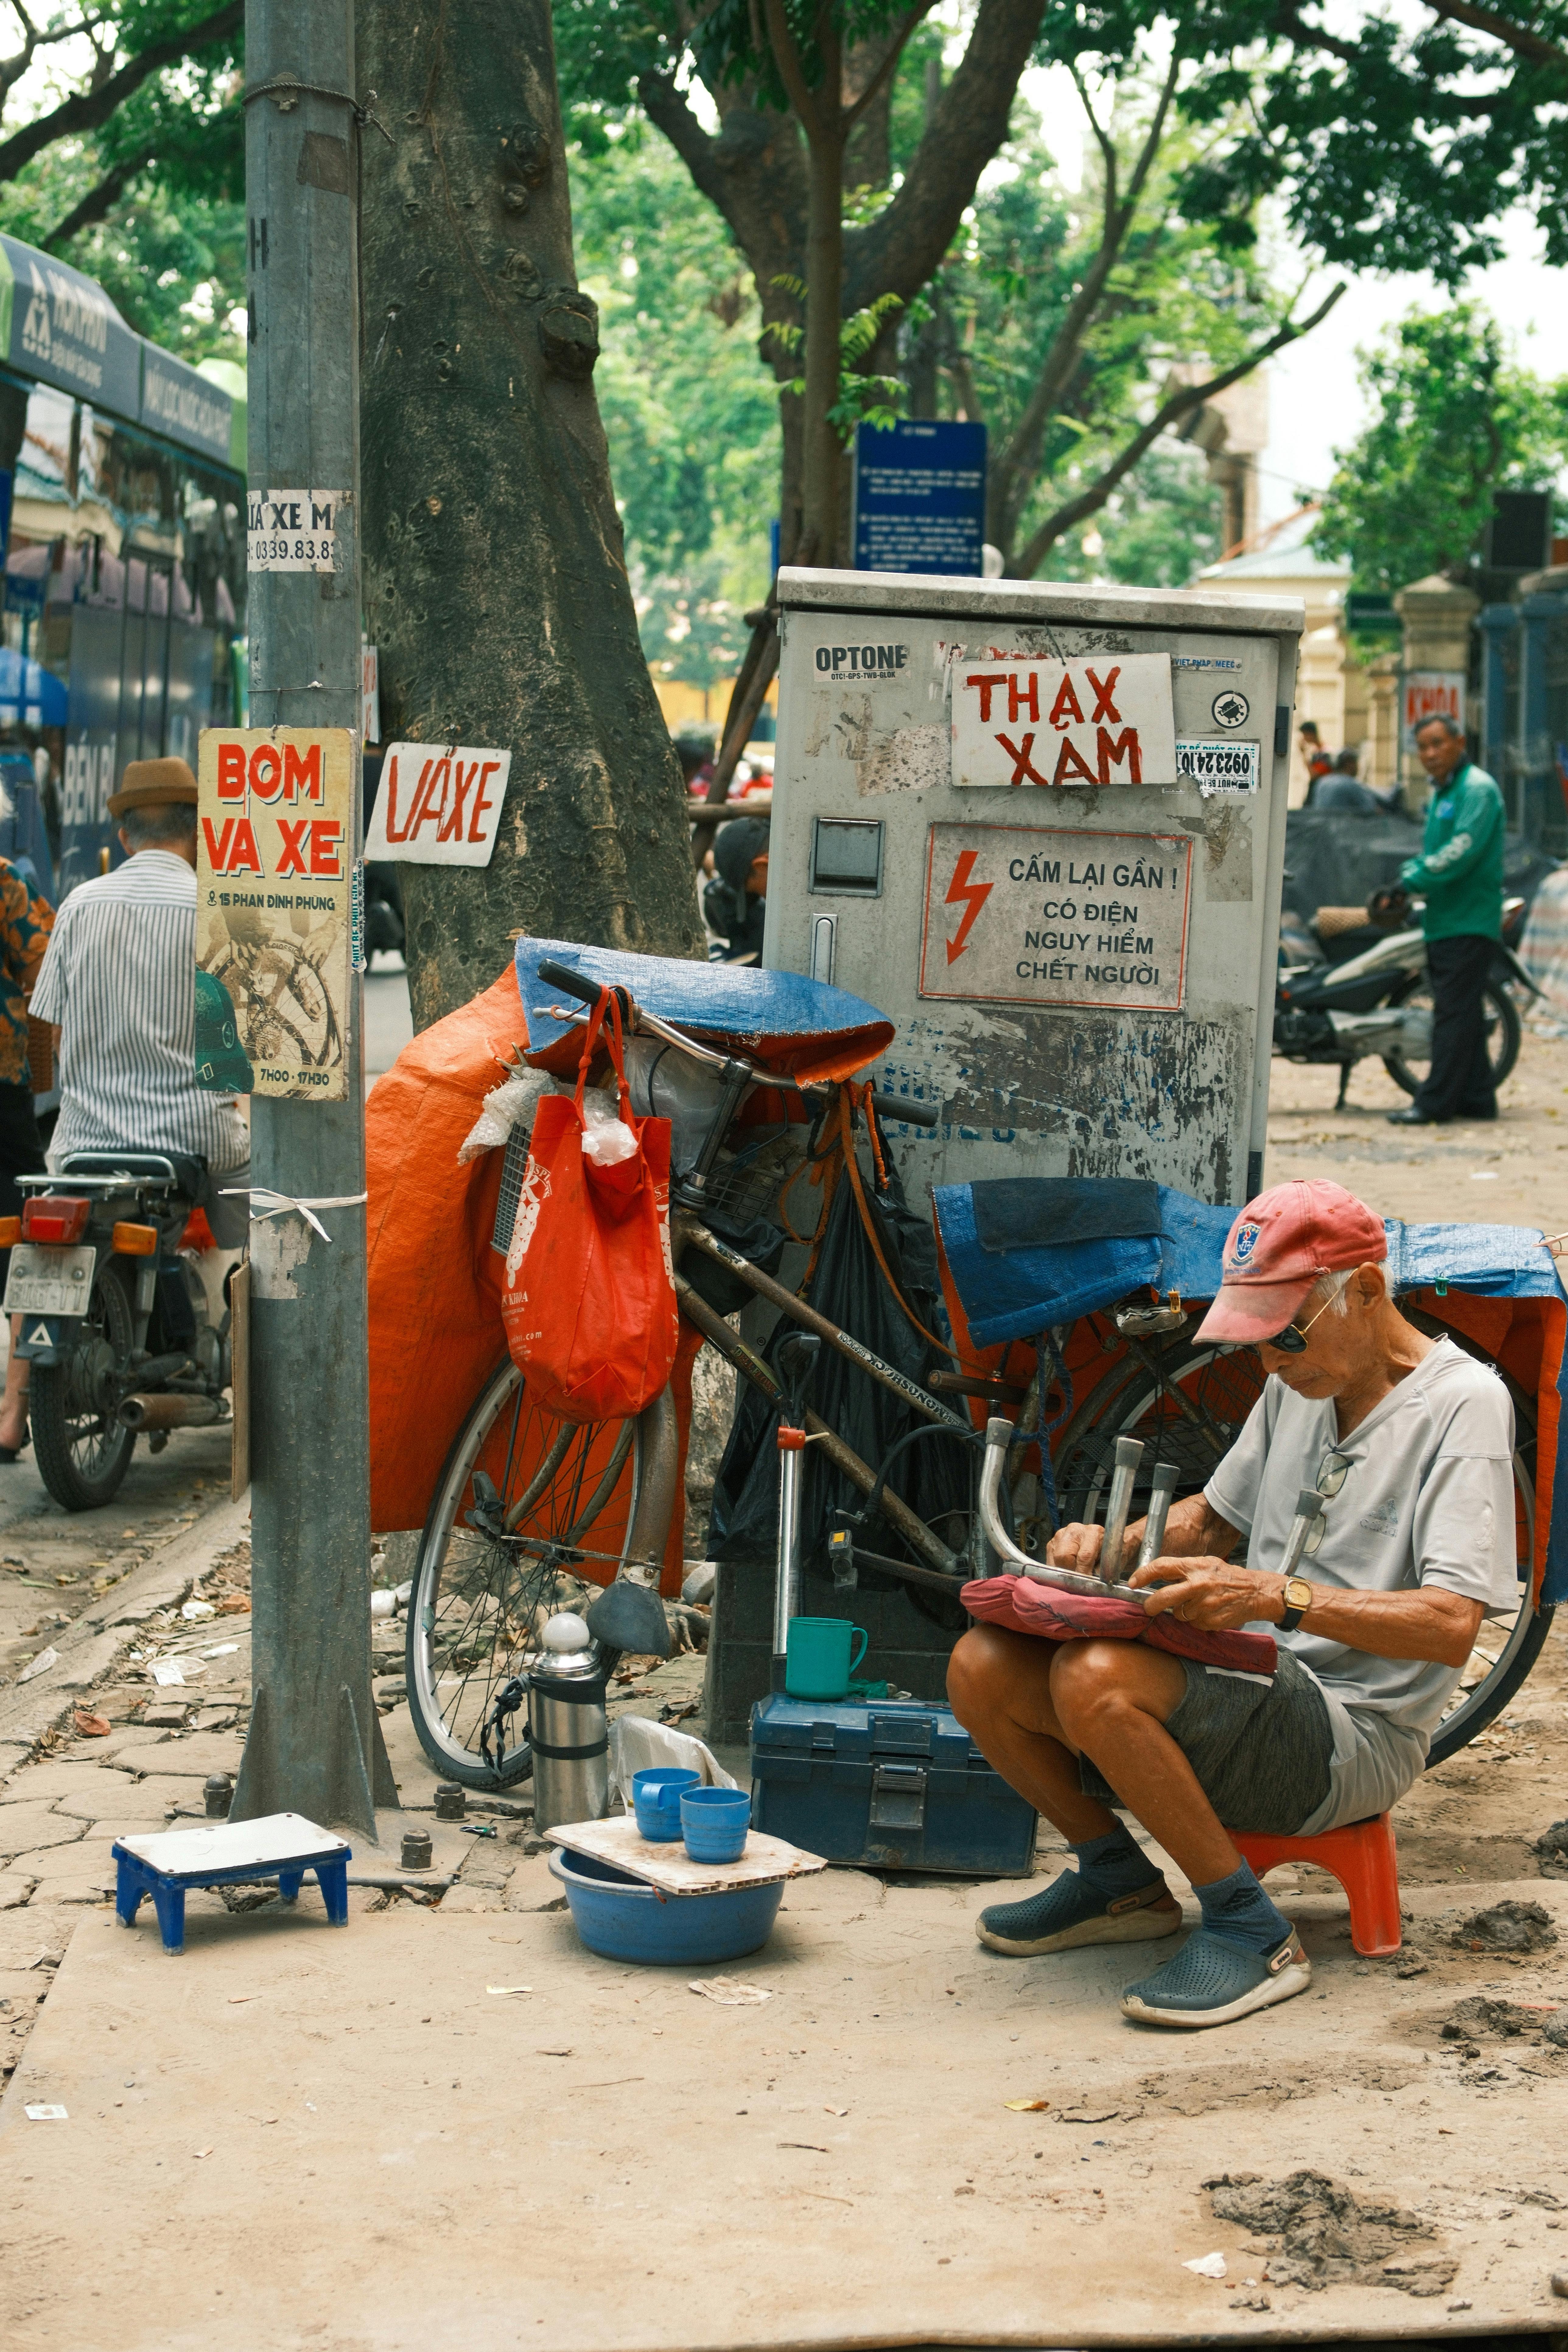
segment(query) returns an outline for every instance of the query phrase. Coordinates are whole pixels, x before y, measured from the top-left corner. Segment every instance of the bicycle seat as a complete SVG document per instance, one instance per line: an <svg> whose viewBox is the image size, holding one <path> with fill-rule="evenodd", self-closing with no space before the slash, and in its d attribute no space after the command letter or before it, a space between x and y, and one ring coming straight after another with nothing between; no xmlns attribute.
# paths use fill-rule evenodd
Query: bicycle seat
<svg viewBox="0 0 1568 2352"><path fill-rule="evenodd" d="M145 1178L170 1181L177 1192L193 1201L198 1199L206 1182L207 1164L202 1157L175 1150L93 1150L76 1151L66 1156L58 1173L64 1175Z"/></svg>

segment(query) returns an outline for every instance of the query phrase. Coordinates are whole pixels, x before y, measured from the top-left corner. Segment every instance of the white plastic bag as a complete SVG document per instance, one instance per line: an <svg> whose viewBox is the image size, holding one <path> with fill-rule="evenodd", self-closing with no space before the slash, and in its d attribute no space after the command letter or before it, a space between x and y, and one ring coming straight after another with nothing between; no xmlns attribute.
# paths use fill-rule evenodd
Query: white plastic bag
<svg viewBox="0 0 1568 2352"><path fill-rule="evenodd" d="M528 1070L492 1089L485 1097L479 1118L458 1150L458 1164L468 1164L489 1150L504 1147L520 1121L528 1133L540 1098L552 1085L546 1073Z"/></svg>
<svg viewBox="0 0 1568 2352"><path fill-rule="evenodd" d="M595 1166L605 1168L622 1162L635 1154L638 1148L637 1137L619 1118L608 1121L589 1125L583 1142L584 1156Z"/></svg>
<svg viewBox="0 0 1568 2352"><path fill-rule="evenodd" d="M739 1786L700 1739L647 1717L628 1714L619 1716L610 1727L608 1766L610 1797L618 1797L628 1812L632 1802L632 1780L636 1771L658 1766L695 1770L700 1775L700 1785L733 1789Z"/></svg>

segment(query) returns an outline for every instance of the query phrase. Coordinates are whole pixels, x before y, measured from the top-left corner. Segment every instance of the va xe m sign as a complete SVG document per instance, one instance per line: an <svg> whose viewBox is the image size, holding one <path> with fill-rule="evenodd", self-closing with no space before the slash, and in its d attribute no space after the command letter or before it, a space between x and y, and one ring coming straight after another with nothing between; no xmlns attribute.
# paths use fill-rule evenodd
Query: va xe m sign
<svg viewBox="0 0 1568 2352"><path fill-rule="evenodd" d="M952 671L952 782L956 787L1172 785L1178 783L1169 655L1108 654L1057 659L1005 655L974 657L965 652L955 656Z"/></svg>
<svg viewBox="0 0 1568 2352"><path fill-rule="evenodd" d="M365 843L366 859L474 866L487 866L493 854L510 770L510 750L397 742L388 748Z"/></svg>

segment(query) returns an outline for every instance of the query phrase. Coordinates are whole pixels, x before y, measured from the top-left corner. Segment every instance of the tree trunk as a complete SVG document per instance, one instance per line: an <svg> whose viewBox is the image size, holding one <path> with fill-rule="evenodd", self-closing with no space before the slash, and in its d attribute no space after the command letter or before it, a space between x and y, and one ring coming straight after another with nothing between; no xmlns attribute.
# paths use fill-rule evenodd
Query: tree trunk
<svg viewBox="0 0 1568 2352"><path fill-rule="evenodd" d="M810 200L807 238L805 371L803 561L829 568L840 562L843 453L837 428L828 414L838 401L843 274L842 190L843 137L826 132L811 141L809 165Z"/></svg>
<svg viewBox="0 0 1568 2352"><path fill-rule="evenodd" d="M404 866L411 992L421 1028L488 986L510 959L514 930L650 952L701 955L681 780L640 646L591 373L598 351L596 309L575 285L565 163L548 0L471 0L458 12L401 0L363 0L358 10L358 76L394 142L363 131L363 560L368 635L379 647L385 736L511 748L511 772L494 856L489 868Z"/></svg>

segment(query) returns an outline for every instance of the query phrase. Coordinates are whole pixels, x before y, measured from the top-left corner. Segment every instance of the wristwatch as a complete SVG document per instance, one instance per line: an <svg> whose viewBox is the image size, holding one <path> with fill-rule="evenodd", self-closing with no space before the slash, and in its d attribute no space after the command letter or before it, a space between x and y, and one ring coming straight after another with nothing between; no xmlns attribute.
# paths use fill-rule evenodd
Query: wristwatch
<svg viewBox="0 0 1568 2352"><path fill-rule="evenodd" d="M1310 1584L1304 1579L1292 1575L1285 1580L1283 1590L1284 1609L1279 1622L1280 1631L1290 1632L1299 1628L1305 1612L1314 1603L1314 1591Z"/></svg>

